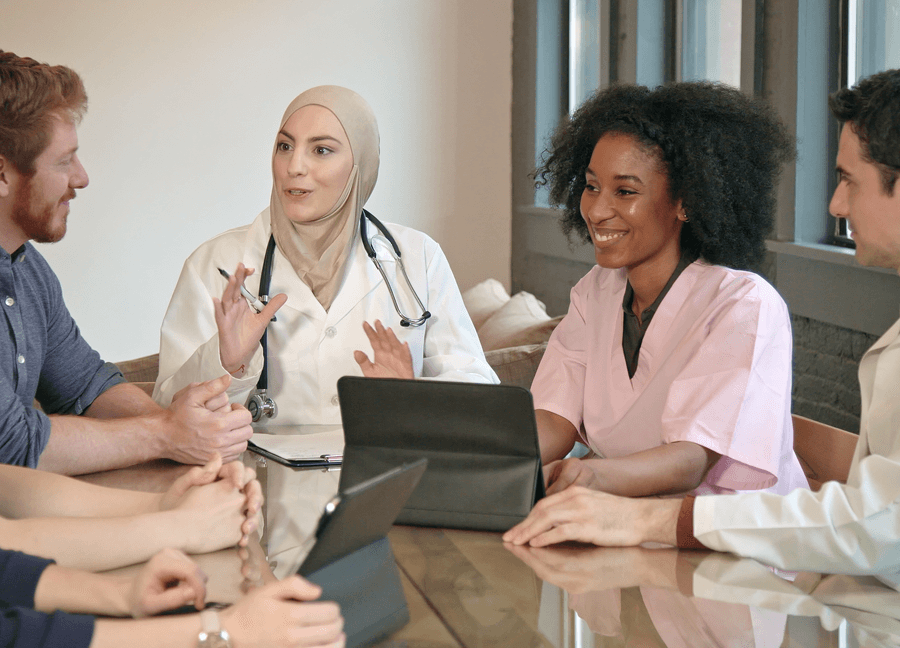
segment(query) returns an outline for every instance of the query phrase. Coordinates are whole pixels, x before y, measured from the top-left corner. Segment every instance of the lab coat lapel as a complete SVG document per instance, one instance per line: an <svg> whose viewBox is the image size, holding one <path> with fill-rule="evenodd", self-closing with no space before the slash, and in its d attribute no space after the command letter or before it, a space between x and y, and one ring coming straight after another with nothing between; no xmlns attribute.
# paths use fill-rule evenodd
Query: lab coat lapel
<svg viewBox="0 0 900 648"><path fill-rule="evenodd" d="M276 246L275 251L269 297L282 293L288 295L288 300L282 309L292 310L317 319L324 318L325 312L312 293L310 289L293 269L288 260ZM259 294L259 286L266 249L271 235L271 230L268 213L262 218L255 220L248 231L243 261L246 267L252 267L256 270L246 282L248 289L255 294Z"/></svg>
<svg viewBox="0 0 900 648"><path fill-rule="evenodd" d="M359 237L355 236L352 249L350 263L346 265L344 279L327 315L327 321L329 325L334 325L342 319L383 282L383 278L367 255Z"/></svg>
<svg viewBox="0 0 900 648"><path fill-rule="evenodd" d="M896 413L896 387L900 373L900 320L898 320L873 346L864 356L860 364L859 374L861 398L861 437L857 454L863 456L874 453L885 455L890 455L900 451L896 446L900 441L894 432L898 423Z"/></svg>

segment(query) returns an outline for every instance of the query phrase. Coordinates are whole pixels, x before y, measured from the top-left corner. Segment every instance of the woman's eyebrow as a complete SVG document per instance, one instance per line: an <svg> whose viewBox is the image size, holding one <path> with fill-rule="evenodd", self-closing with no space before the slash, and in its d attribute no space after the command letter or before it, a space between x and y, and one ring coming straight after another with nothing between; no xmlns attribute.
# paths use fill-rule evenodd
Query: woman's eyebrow
<svg viewBox="0 0 900 648"><path fill-rule="evenodd" d="M310 137L308 141L312 143L324 141L332 141L338 144L342 143L338 139L332 136L326 135L321 135L319 136Z"/></svg>
<svg viewBox="0 0 900 648"><path fill-rule="evenodd" d="M634 182L639 184L644 185L643 181L639 177L632 175L620 174L613 177L617 180Z"/></svg>
<svg viewBox="0 0 900 648"><path fill-rule="evenodd" d="M278 135L281 135L293 142L295 141L295 138L284 130L280 130Z"/></svg>

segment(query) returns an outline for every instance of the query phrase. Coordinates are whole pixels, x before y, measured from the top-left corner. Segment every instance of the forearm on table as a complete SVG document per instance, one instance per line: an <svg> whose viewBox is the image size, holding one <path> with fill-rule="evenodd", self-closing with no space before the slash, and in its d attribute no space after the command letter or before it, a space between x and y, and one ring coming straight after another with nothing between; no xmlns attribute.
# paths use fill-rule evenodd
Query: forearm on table
<svg viewBox="0 0 900 648"><path fill-rule="evenodd" d="M133 648L195 648L202 626L198 614L192 614L142 619L101 619L97 620L90 648L119 648L124 645Z"/></svg>
<svg viewBox="0 0 900 648"><path fill-rule="evenodd" d="M702 483L707 472L719 455L695 443L680 441L667 444L618 458L590 459L595 475L595 486L604 492L631 497L685 493L694 489Z"/></svg>
<svg viewBox="0 0 900 648"><path fill-rule="evenodd" d="M98 614L114 616L124 616L129 614L128 593L131 583L130 577L98 574L56 565L50 565L43 572L35 590L34 605L36 610L46 612L61 610L71 613Z"/></svg>
<svg viewBox="0 0 900 648"><path fill-rule="evenodd" d="M167 427L167 411L157 407L157 414L127 418L98 419L87 416L51 416L51 434L38 462L38 469L64 474L75 475L127 467L164 456Z"/></svg>
<svg viewBox="0 0 900 648"><path fill-rule="evenodd" d="M189 525L189 520L179 519L177 512L168 511L143 515L108 518L35 518L20 520L0 519L0 544L4 549L20 551L54 560L63 566L91 571L105 570L146 561L163 548L168 546L184 549L188 538L182 527Z"/></svg>
<svg viewBox="0 0 900 648"><path fill-rule="evenodd" d="M99 419L109 419L151 415L160 413L161 409L145 392L134 384L126 383L120 383L107 390L98 396L84 412L88 417Z"/></svg>
<svg viewBox="0 0 900 648"><path fill-rule="evenodd" d="M574 425L567 419L553 412L542 409L535 409L535 416L538 432L542 463L546 465L564 457L570 452L578 438L578 432Z"/></svg>
<svg viewBox="0 0 900 648"><path fill-rule="evenodd" d="M0 499L0 515L8 518L51 517L61 516L76 517L108 517L140 514L159 510L161 494L148 493L98 486L53 473L14 466L0 465L0 491L6 495Z"/></svg>

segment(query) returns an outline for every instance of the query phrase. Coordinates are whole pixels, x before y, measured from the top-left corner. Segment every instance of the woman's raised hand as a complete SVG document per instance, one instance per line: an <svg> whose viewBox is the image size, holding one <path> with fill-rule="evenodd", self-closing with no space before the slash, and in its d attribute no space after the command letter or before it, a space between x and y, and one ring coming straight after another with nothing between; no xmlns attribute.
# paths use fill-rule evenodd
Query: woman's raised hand
<svg viewBox="0 0 900 648"><path fill-rule="evenodd" d="M385 328L379 320L375 320L374 328L366 322L362 324L373 350L373 357L371 361L363 351L354 351L354 358L361 368L364 376L379 378L401 378L410 379L414 378L414 374L411 353L407 343L401 343L390 328Z"/></svg>
<svg viewBox="0 0 900 648"><path fill-rule="evenodd" d="M280 294L273 297L261 312L256 313L243 296L240 289L245 279L253 273L254 269L245 267L241 262L235 271L229 278L221 299L213 298L215 317L218 329L221 362L226 371L240 378L249 363L268 324L287 299L286 295Z"/></svg>

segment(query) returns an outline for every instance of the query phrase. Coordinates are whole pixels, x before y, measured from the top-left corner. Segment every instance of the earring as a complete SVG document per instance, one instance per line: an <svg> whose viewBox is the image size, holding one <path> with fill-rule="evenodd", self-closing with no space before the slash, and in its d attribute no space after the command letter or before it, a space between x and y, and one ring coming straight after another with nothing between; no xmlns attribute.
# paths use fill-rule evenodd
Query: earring
<svg viewBox="0 0 900 648"><path fill-rule="evenodd" d="M689 222L689 219L687 215L686 214L682 214L678 216L678 219L682 221L683 222Z"/></svg>

